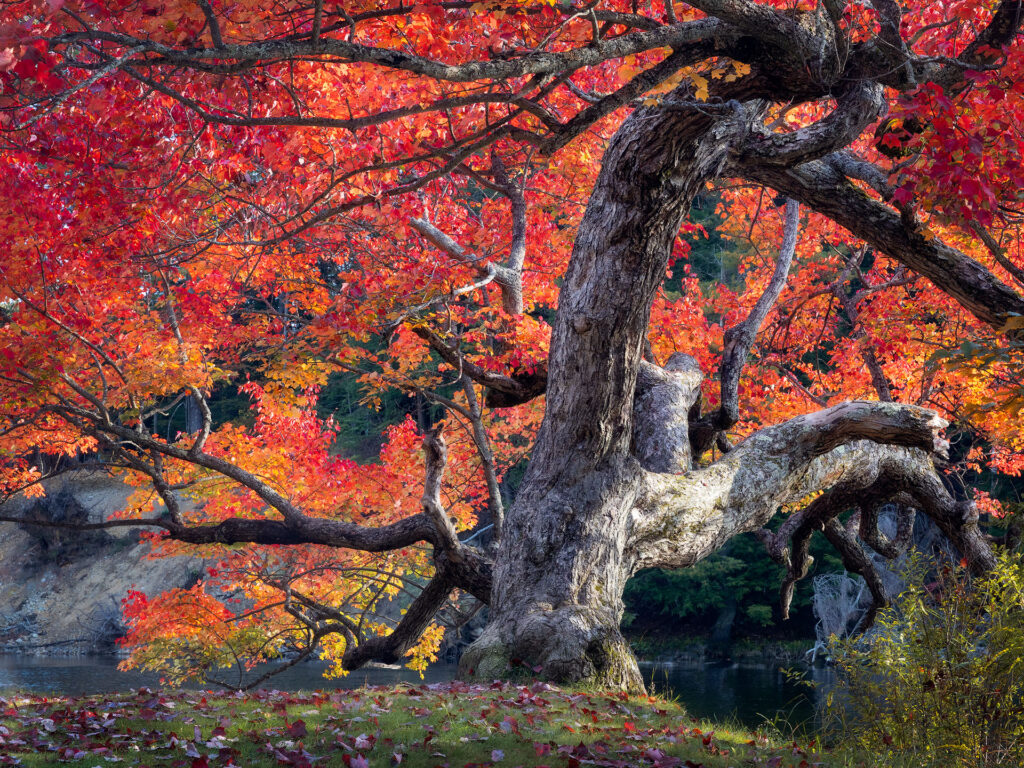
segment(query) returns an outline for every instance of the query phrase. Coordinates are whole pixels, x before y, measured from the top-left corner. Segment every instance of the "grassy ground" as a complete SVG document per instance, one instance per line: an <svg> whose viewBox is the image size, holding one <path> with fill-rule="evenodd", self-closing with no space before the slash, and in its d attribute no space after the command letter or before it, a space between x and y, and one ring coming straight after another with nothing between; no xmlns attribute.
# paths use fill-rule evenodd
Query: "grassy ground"
<svg viewBox="0 0 1024 768"><path fill-rule="evenodd" d="M338 766L358 768L393 766L467 768L533 766L563 767L726 768L804 768L848 765L817 752L812 744L783 743L766 735L713 726L690 719L677 704L658 698L562 690L543 683L476 685L458 683L301 694L270 692L241 695L172 691L69 698L0 697L0 765L42 766L212 768L223 766Z"/></svg>

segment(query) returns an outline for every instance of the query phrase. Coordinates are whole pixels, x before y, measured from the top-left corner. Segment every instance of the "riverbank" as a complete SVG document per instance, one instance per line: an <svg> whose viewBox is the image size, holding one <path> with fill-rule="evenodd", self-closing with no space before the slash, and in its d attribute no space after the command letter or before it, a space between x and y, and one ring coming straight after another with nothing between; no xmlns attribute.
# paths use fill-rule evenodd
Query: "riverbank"
<svg viewBox="0 0 1024 768"><path fill-rule="evenodd" d="M813 688L780 670L779 665L757 664L666 664L656 665L641 663L641 671L649 691L676 701L694 716L714 720L728 720L755 729L770 723L784 723L787 730L813 731L821 721L822 703L833 683L832 669L820 668L806 670L807 681L815 683ZM123 693L143 687L159 688L161 679L158 673L118 670L115 659L105 656L59 658L0 654L0 697L18 692L34 695L74 697ZM326 679L322 676L327 666L322 662L306 662L292 667L266 681L262 687L284 691L327 689L348 689L369 686L452 682L456 675L456 666L451 664L431 664L425 672L425 679L405 667L367 666L339 679ZM220 679L233 683L229 670L221 670ZM266 668L250 671L249 681L262 674ZM210 684L192 683L185 688L209 688Z"/></svg>
<svg viewBox="0 0 1024 768"><path fill-rule="evenodd" d="M106 763L136 767L158 765L187 768L340 765L350 768L462 766L566 766L727 768L738 764L790 768L854 766L845 759L840 762L811 743L796 743L768 734L699 721L689 716L676 702L656 697L633 697L612 693L565 690L545 683L473 685L455 682L323 693L258 693L243 696L181 691L165 692L142 689L129 694L75 698L0 697L0 764L39 768L52 765L89 766Z"/></svg>
<svg viewBox="0 0 1024 768"><path fill-rule="evenodd" d="M67 532L60 529L0 523L0 652L33 654L43 656L67 656L114 651L116 639L124 634L120 603L129 589L139 590L151 596L169 588L190 586L201 575L204 564L200 557L150 558L150 545L140 542L136 531ZM70 519L97 523L125 504L131 489L115 479L96 471L83 470L46 483L48 495L42 499L17 498L4 505L5 513L27 518Z"/></svg>

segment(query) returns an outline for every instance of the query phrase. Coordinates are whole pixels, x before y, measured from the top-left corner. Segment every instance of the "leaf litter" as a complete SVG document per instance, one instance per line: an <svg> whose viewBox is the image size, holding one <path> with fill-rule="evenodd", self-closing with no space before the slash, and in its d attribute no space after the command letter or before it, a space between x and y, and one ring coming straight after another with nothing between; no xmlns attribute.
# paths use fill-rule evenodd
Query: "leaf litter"
<svg viewBox="0 0 1024 768"><path fill-rule="evenodd" d="M259 768L266 766L373 768L401 765L416 768L581 768L741 768L748 765L775 768L816 768L830 763L812 744L773 742L764 735L726 729L711 730L686 714L678 704L659 698L611 692L566 690L544 682L473 684L456 681L448 683L293 693L266 690L246 694L144 689L121 694L76 697L19 695L0 699L0 766L65 766L133 768Z"/></svg>

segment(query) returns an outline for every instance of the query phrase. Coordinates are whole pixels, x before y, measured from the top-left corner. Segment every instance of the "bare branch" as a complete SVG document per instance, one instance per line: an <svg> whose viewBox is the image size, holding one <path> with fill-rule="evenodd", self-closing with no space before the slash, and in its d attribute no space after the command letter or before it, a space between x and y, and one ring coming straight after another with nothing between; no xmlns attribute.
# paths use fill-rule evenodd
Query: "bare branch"
<svg viewBox="0 0 1024 768"><path fill-rule="evenodd" d="M1016 281L1018 285L1024 287L1024 270L1013 263L1007 256L1005 251L991 234L978 222L972 222L971 227L974 232L981 240L990 254Z"/></svg>
<svg viewBox="0 0 1024 768"><path fill-rule="evenodd" d="M522 310L522 293L520 277L521 264L517 270L505 265L498 265L470 254L450 237L425 219L413 218L410 221L411 226L438 248L462 263L472 267L479 274L487 277L489 283L492 280L500 286L506 311L518 315ZM525 202L522 211L523 237L523 247L525 252Z"/></svg>
<svg viewBox="0 0 1024 768"><path fill-rule="evenodd" d="M785 286L795 252L799 231L799 205L794 199L787 199L785 207L785 219L782 243L779 250L773 275L747 318L725 332L720 376L721 406L714 418L714 425L719 430L724 430L734 425L740 418L738 393L740 377L748 355L758 332Z"/></svg>
<svg viewBox="0 0 1024 768"><path fill-rule="evenodd" d="M784 169L752 164L738 164L735 170L738 176L767 185L825 215L877 249L896 259L930 280L983 322L1001 330L1010 317L1024 315L1024 298L1000 281L982 265L961 252L908 226L895 211L859 190L826 161L814 161L792 168Z"/></svg>
<svg viewBox="0 0 1024 768"><path fill-rule="evenodd" d="M441 501L441 486L447 459L447 447L442 435L443 423L424 433L423 444L425 456L426 474L422 499L422 506L426 515L431 521L437 533L437 541L439 546L448 551L450 556L456 557L461 547L456 530Z"/></svg>
<svg viewBox="0 0 1024 768"><path fill-rule="evenodd" d="M590 45L556 53L538 50L514 58L449 64L401 51L323 37L317 40L280 39L228 45L218 48L178 48L126 34L91 29L65 34L54 39L53 44L104 43L140 49L136 63L147 66L166 64L213 73L236 73L246 68L258 68L265 62L312 57L325 62L373 64L388 69L401 70L449 82L471 82L483 80L504 80L536 74L553 74L593 66L605 61L645 51L668 47L676 47L697 41L710 39L723 30L722 24L713 18L630 33L603 41L600 49Z"/></svg>
<svg viewBox="0 0 1024 768"><path fill-rule="evenodd" d="M214 48L220 49L225 48L219 23L208 0L195 0L202 11L207 23Z"/></svg>
<svg viewBox="0 0 1024 768"><path fill-rule="evenodd" d="M488 507L493 527L492 541L495 545L501 538L504 516L504 507L489 438L484 423L479 401L472 381L468 376L463 376L462 383L467 400L470 421L472 425L474 442L481 462L488 490Z"/></svg>

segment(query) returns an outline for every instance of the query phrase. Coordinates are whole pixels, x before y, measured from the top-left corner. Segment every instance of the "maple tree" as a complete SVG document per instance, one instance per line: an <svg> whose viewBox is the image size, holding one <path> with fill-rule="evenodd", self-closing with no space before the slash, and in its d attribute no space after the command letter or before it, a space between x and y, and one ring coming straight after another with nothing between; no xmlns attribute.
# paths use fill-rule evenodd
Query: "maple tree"
<svg viewBox="0 0 1024 768"><path fill-rule="evenodd" d="M931 516L978 571L994 562L977 517L1000 509L940 470L947 421L979 438L966 463L1019 475L1024 263L1020 242L1021 2L984 0L838 2L715 0L692 2L474 2L174 0L3 0L0 12L0 139L3 143L0 380L4 494L42 492L38 455L91 453L136 489L124 510L96 526L148 527L156 557L199 549L216 564L196 587L127 601L135 664L169 663L179 676L299 649L298 658L322 650L340 673L372 660L427 662L440 639L435 617L456 591L490 607L488 628L463 657L463 674L490 677L519 661L550 677L641 689L637 666L618 630L625 579L644 566L690 566L740 532L758 530L785 571L783 606L806 569L809 536L821 530L882 604L887 598L860 541L887 555L900 552L915 511ZM360 465L333 452L336 426L316 413L317 392L334 373L358 377L370 403L396 388L428 400L447 426L422 430L410 419L389 428L379 461ZM743 246L741 291L703 282L689 269L688 244L701 233L685 214L709 184L719 189L725 234ZM253 400L253 425L215 422L210 393L232 382ZM894 540L878 532L878 508L895 500L903 514ZM530 457L513 504L506 511L502 479ZM197 416L188 430L170 430L172 409L185 406ZM405 590L411 599L398 621L379 610ZM791 513L777 534L762 527L781 509ZM466 539L491 524L487 548Z"/></svg>

